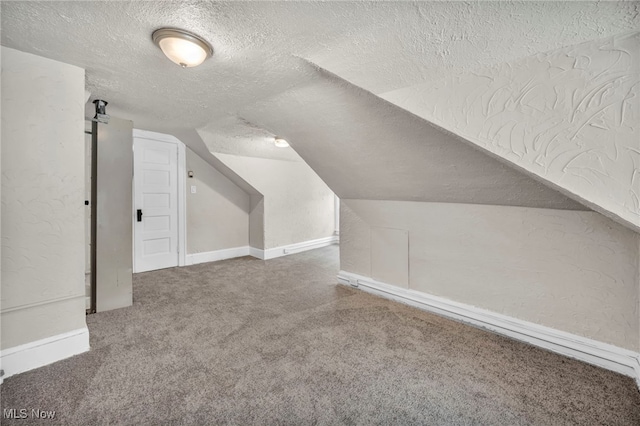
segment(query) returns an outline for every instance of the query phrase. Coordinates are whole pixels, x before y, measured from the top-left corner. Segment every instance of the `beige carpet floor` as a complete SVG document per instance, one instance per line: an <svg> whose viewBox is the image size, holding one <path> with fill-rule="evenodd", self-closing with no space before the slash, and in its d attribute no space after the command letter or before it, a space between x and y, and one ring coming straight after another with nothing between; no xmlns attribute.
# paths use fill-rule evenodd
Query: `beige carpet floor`
<svg viewBox="0 0 640 426"><path fill-rule="evenodd" d="M139 274L135 278L133 307L88 316L92 351L6 380L0 388L2 408L56 410L54 423L68 425L126 424L131 425L187 424L286 425L336 424L385 425L563 425L640 425L640 395L632 379L337 284L338 250L335 246L264 262L250 257ZM50 424L45 421L3 419L2 424Z"/></svg>

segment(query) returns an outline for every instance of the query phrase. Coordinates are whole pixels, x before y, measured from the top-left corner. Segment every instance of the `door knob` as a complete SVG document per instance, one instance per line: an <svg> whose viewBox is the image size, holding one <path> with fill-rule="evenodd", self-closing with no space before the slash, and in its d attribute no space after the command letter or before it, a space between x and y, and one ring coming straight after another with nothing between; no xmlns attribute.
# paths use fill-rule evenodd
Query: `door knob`
<svg viewBox="0 0 640 426"><path fill-rule="evenodd" d="M137 209L137 222L141 222L142 220L142 216L143 214L141 209Z"/></svg>

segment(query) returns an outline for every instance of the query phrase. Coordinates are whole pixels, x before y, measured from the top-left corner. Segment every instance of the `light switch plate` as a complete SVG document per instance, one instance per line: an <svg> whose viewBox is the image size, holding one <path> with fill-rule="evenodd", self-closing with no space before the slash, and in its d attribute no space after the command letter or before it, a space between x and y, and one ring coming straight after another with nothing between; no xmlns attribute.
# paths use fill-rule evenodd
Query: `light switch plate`
<svg viewBox="0 0 640 426"><path fill-rule="evenodd" d="M191 193L194 194L197 192L196 187L197 186L193 185L191 187Z"/></svg>

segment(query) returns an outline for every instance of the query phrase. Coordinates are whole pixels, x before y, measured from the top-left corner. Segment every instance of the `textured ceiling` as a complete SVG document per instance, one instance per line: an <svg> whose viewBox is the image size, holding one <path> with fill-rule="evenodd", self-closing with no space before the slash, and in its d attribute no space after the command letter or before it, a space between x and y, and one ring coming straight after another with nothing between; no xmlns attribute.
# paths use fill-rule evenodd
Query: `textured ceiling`
<svg viewBox="0 0 640 426"><path fill-rule="evenodd" d="M447 78L401 89L380 96L396 105L448 130L580 198L583 203L640 233L640 30L534 55L525 59L461 74L452 73Z"/></svg>
<svg viewBox="0 0 640 426"><path fill-rule="evenodd" d="M232 117L225 118L198 129L198 133L211 153L228 154L252 157L258 157L298 162L303 161L297 153L292 148L280 148L275 146L274 141L275 135L252 123L245 120Z"/></svg>
<svg viewBox="0 0 640 426"><path fill-rule="evenodd" d="M313 75L306 72L294 56L303 57L374 93L380 93L442 76L452 71L470 70L486 65L505 62L539 52L632 29L639 26L637 2L268 2L122 2L118 1L60 2L4 2L2 6L2 44L11 47L86 68L87 87L93 96L109 100L109 113L132 119L137 127L149 129L216 127L218 119L224 124L243 107L309 82ZM196 32L211 42L215 50L213 58L197 68L184 70L168 61L151 41L151 32L161 26L175 26ZM220 132L237 132L238 126L222 126Z"/></svg>
<svg viewBox="0 0 640 426"><path fill-rule="evenodd" d="M245 116L269 129L276 129L291 141L293 147L340 198L396 200L504 205L564 209L585 209L581 205L496 159L469 143L386 101L379 97L308 63L311 72L317 74L313 82L269 99L243 111Z"/></svg>
<svg viewBox="0 0 640 426"><path fill-rule="evenodd" d="M176 1L6 2L1 3L2 45L86 68L87 88L93 97L109 101L108 113L133 120L137 128L188 135L189 145L201 155L205 151L298 160L296 152L275 150L270 139L276 132L295 139L289 141L317 171L343 164L344 168L321 176L340 192L353 197L432 200L435 194L444 201L463 202L471 197L477 202L577 208L571 201L487 157L405 111L390 107L375 95L460 73L508 62L542 52L640 28L639 2L484 2L180 2ZM151 41L152 31L165 25L193 31L212 43L215 55L198 68L182 69L169 61ZM390 158L399 162L394 184L381 175L378 181L343 173L363 156L383 171ZM435 154L431 155L419 141L427 134ZM327 154L323 164L311 164L324 150ZM369 139L380 144L374 152L367 152ZM421 169L420 156L434 166L428 170ZM323 78L323 69L341 78ZM245 191L253 188L238 179ZM343 141L354 141L354 146L340 145ZM457 177L461 186L453 191ZM352 158L341 158L349 151Z"/></svg>

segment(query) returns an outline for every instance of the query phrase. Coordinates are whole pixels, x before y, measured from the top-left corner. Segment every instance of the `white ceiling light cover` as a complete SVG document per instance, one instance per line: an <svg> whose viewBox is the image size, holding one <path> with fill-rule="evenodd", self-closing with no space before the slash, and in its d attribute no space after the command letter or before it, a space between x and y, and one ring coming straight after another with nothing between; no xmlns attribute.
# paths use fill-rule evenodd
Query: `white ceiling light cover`
<svg viewBox="0 0 640 426"><path fill-rule="evenodd" d="M155 30L152 36L154 42L171 61L185 68L198 66L213 54L213 49L205 40L198 36L183 30L166 28Z"/></svg>
<svg viewBox="0 0 640 426"><path fill-rule="evenodd" d="M274 143L276 147L284 148L289 147L289 143L284 139L280 138L275 138Z"/></svg>

